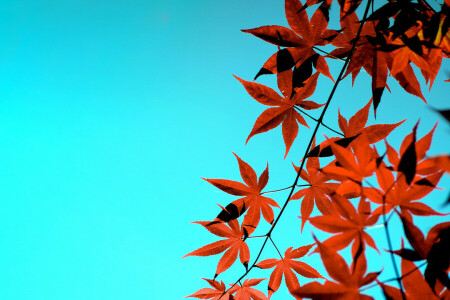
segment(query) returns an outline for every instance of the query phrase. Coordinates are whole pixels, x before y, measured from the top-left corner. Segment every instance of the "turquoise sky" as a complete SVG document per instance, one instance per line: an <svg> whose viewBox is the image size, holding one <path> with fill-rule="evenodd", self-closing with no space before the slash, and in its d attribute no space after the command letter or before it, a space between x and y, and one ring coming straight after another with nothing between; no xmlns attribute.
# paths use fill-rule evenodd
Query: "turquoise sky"
<svg viewBox="0 0 450 300"><path fill-rule="evenodd" d="M141 1L133 0L49 1L3 0L0 5L0 258L0 299L33 299L180 299L204 286L201 277L212 278L219 257L180 259L183 255L217 239L200 226L188 223L198 220L211 220L220 211L216 203L224 205L235 199L203 181L199 177L240 179L233 150L260 174L269 161L270 177L267 191L291 185L295 177L290 161L298 162L311 133L302 128L287 158L283 161L284 147L280 129L254 137L245 147L244 142L256 119L264 108L250 97L232 74L250 81L268 57L277 49L239 30L272 24L285 25L283 1L268 0L228 1ZM393 92L383 97L377 122L392 123L409 118L388 140L397 147L420 116L419 137L430 131L438 116L418 98L407 95L391 77L389 84ZM370 82L367 74L361 74L352 90L348 79L340 86L326 116L326 124L336 128L337 107L347 118L370 100ZM298 204L293 204L283 217L274 237L282 251L291 245L298 247L311 241L311 228L308 224L301 236ZM445 62L431 92L423 86L423 94L434 108L448 108L448 83L443 82L450 65ZM449 149L448 134L450 127L441 119L430 154L444 153ZM331 90L331 80L321 77L314 99L322 104ZM440 211L449 191L441 190L432 193L429 204ZM242 266L236 266L219 278L231 283L243 272ZM379 255L371 252L370 271L381 270ZM426 232L439 219L418 218ZM325 274L316 254L307 259L309 263ZM337 77L340 62L329 62L333 77ZM378 228L381 249L386 248L383 230ZM256 271L254 277L269 278L270 272ZM273 85L274 77L267 76L258 82ZM282 299L287 290L281 289L272 299ZM273 196L281 204L285 201L286 193ZM272 257L274 249L268 249L263 258ZM387 263L385 279L393 276ZM442 188L450 184L446 177L441 183ZM258 240L253 240L252 249L258 248ZM266 292L267 280L260 288Z"/></svg>

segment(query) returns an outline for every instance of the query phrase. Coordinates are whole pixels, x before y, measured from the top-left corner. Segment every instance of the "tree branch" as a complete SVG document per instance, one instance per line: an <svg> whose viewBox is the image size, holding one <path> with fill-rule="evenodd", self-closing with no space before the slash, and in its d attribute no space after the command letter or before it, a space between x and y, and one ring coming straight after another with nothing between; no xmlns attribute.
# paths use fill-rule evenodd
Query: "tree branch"
<svg viewBox="0 0 450 300"><path fill-rule="evenodd" d="M345 71L356 49L357 42L359 41L362 29L366 21L370 5L373 0L368 0L363 17L356 36L349 54L341 70L324 107L315 127L303 157L300 167L293 184L289 194L282 208L269 231L266 235L267 236L253 264L230 288L226 290L220 298L229 290L232 288L251 271L258 261L267 242L267 241L282 215L294 191L298 181L300 177L301 172L307 159L307 155L314 140L329 105L339 84L343 77Z"/></svg>

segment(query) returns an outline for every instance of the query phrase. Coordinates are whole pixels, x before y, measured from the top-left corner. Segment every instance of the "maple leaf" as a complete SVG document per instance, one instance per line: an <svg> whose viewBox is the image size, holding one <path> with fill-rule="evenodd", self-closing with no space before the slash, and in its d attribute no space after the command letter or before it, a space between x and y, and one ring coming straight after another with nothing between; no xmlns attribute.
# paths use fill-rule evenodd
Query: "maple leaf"
<svg viewBox="0 0 450 300"><path fill-rule="evenodd" d="M320 163L318 158L314 157L309 157L306 163L306 170L302 170L299 176L311 186L297 191L289 200L295 200L303 198L301 205L301 218L302 222L301 227L302 232L304 225L309 218L313 210L315 203L320 212L325 215L330 215L335 214L335 211L330 200L327 196L334 192L338 187L338 183L327 182L330 180L323 172L320 172ZM299 173L299 168L294 165L295 170ZM311 147L314 148L314 143Z"/></svg>
<svg viewBox="0 0 450 300"><path fill-rule="evenodd" d="M304 86L295 90L293 94L292 81L293 73L291 69L278 74L278 85L283 95L283 97L269 87L253 82L243 80L235 76L243 85L246 90L254 99L262 104L272 106L264 111L257 119L246 141L246 144L252 136L268 131L282 124L282 132L284 141L286 148L285 157L286 157L293 142L297 136L298 132L298 126L297 122L309 128L305 120L295 109L302 108L307 110L316 109L322 106L312 101L305 101L305 99L310 97L314 93L317 83L318 73L315 74L305 82Z"/></svg>
<svg viewBox="0 0 450 300"><path fill-rule="evenodd" d="M310 218L310 223L317 228L335 235L323 242L323 244L335 250L340 250L346 247L353 242L352 252L355 257L357 251L366 244L378 251L374 241L370 235L365 232L365 228L374 225L377 221L380 215L376 214L371 214L370 209L370 204L363 198L361 198L358 206L358 211L356 211L351 202L341 195L333 194L331 196L334 205L341 216L337 215L318 216Z"/></svg>
<svg viewBox="0 0 450 300"><path fill-rule="evenodd" d="M406 66L400 71L394 75L392 76L395 78L405 91L420 98L426 103L428 103L427 102L422 93L421 90L419 82L416 77L412 67L409 64ZM392 59L389 55L388 57L387 55L386 60L389 68L391 68L392 64Z"/></svg>
<svg viewBox="0 0 450 300"><path fill-rule="evenodd" d="M344 18L344 14L341 10L340 17L341 33L332 40L331 44L339 48L335 49L330 53L329 57L333 57L344 58L348 56L353 46L353 42L357 34L360 25L360 21L357 16L354 12L347 14ZM364 45L368 43L367 36L376 36L375 28L372 23L364 23L361 33L360 38L356 46L358 51L358 47L364 47ZM355 68L353 81L359 72L358 68ZM362 61L357 61L358 64L362 64ZM363 54L362 52L359 54ZM354 55L352 59L354 59Z"/></svg>
<svg viewBox="0 0 450 300"><path fill-rule="evenodd" d="M437 124L425 135L420 139L416 141L416 131L418 126L418 122L414 128L412 133L405 137L401 145L399 153L390 145L385 141L388 159L395 171L399 171L400 163L402 159L406 162L405 160L414 160L412 149L414 149L415 157L415 168L414 175L427 175L439 172L439 171L448 169L448 162L446 162L446 156L426 158L426 154L431 144L433 135L436 128ZM410 148L409 153L406 152ZM415 179L420 178L416 176Z"/></svg>
<svg viewBox="0 0 450 300"><path fill-rule="evenodd" d="M413 262L404 259L403 258L401 262L402 276L402 282L404 287L406 299L417 300L422 300L427 299L432 300L445 299L449 299L450 295L449 290L445 290L442 294L438 295L431 289L425 280L423 276L419 270ZM404 299L400 290L396 288L391 286L385 285L379 282L387 299L398 300Z"/></svg>
<svg viewBox="0 0 450 300"><path fill-rule="evenodd" d="M408 45L408 41L409 43L417 41L412 36L408 38L406 35L409 33L405 33L405 35L396 38L387 42L393 45L399 45L399 47L391 52L390 55L392 59L392 65L390 68L391 74L395 75L400 72L411 62L413 63L423 71L421 72L431 72L429 64L425 58L418 53L423 51L413 51ZM423 45L416 45L422 50Z"/></svg>
<svg viewBox="0 0 450 300"><path fill-rule="evenodd" d="M330 179L341 181L335 192L345 196L350 199L361 195L361 180L366 177L370 176L376 167L376 151L369 146L366 137L362 138L358 146L353 146L354 154L350 149L346 149L360 134L355 136L340 138L331 138L323 142L308 153L308 157L326 157L334 154L337 160L330 162L326 167L319 169Z"/></svg>
<svg viewBox="0 0 450 300"><path fill-rule="evenodd" d="M295 296L316 299L374 299L371 297L366 295L360 294L359 289L361 287L369 284L375 280L379 273L374 272L365 275L367 266L365 256L363 251L359 251L350 268L348 266L344 259L333 249L316 240L320 254L325 267L330 277L338 282L327 281L323 284L316 282L306 284L293 292Z"/></svg>
<svg viewBox="0 0 450 300"><path fill-rule="evenodd" d="M226 286L221 280L221 283L217 282L218 281L202 278L203 279L208 282L208 284L214 289L210 288L203 288L192 294L183 298L187 298L189 297L201 299L222 300L235 300L235 299L230 292L231 291L226 292Z"/></svg>
<svg viewBox="0 0 450 300"><path fill-rule="evenodd" d="M204 246L185 255L183 258L189 256L205 256L216 255L226 251L219 261L216 270L215 277L229 268L235 261L239 253L241 263L247 268L250 257L249 248L244 240L247 235L244 229L244 226L239 226L239 222L236 220L232 220L227 223L228 227L223 223L216 223L211 225L210 222L198 221L200 222L193 222L200 224L212 233L220 237L224 237L227 239L220 240Z"/></svg>
<svg viewBox="0 0 450 300"><path fill-rule="evenodd" d="M339 126L345 137L359 136L349 145L357 143L359 137L363 137L367 138L367 142L371 144L375 143L384 139L397 127L406 120L393 124L378 124L365 127L368 119L369 111L372 100L370 100L365 106L358 111L348 120L341 115L339 110L338 113L338 120Z"/></svg>
<svg viewBox="0 0 450 300"><path fill-rule="evenodd" d="M314 56L314 65L317 71L323 74L333 80L326 62L324 58L316 53L313 47L327 45L338 33L333 30L327 30L328 22L324 13L327 9L323 4L315 12L310 21L302 3L297 0L285 0L285 10L287 21L292 30L282 26L264 26L252 29L242 30L275 45L287 48L278 51L267 60L254 79L263 74L274 74L288 70L296 65L299 66L308 59Z"/></svg>
<svg viewBox="0 0 450 300"><path fill-rule="evenodd" d="M416 201L423 198L433 190L439 181L443 174L443 172L436 173L418 180L411 185L407 184L406 180L404 176L399 176L396 181L391 171L382 164L377 170L377 179L380 185L381 189L373 188L364 188L363 191L364 195L374 202L381 205L385 203L384 208L381 206L375 209L373 213L386 214L396 207L399 207L403 215L411 218L411 214L424 216L435 215L443 215L424 204Z"/></svg>
<svg viewBox="0 0 450 300"><path fill-rule="evenodd" d="M404 248L392 252L406 259L412 261L418 261L426 259L428 263L425 272L425 279L431 288L431 289L435 290L436 286L436 280L439 280L441 284L449 288L450 284L447 273L450 263L450 222L441 223L434 226L428 232L426 239L420 229L413 224L408 218L401 216L402 221L405 234L410 244L415 249L413 250Z"/></svg>
<svg viewBox="0 0 450 300"><path fill-rule="evenodd" d="M382 190L374 188L365 188L364 193L369 199L378 204L383 204L383 197L386 205L384 209L385 213L389 212L392 208L399 206L404 215L411 217L410 214L423 215L436 215L440 214L421 202L413 202L424 197L434 189L439 181L443 174L442 169L446 169L448 163L446 157L430 158L424 159L426 153L430 146L435 127L421 139L416 141L417 122L411 134L405 137L401 145L399 155L386 141L387 156L389 161L392 165L391 170L398 171L396 179L390 169L382 162L376 172L378 182ZM374 211L381 212L384 207L379 207ZM422 177L421 174L432 174L428 176Z"/></svg>
<svg viewBox="0 0 450 300"><path fill-rule="evenodd" d="M242 286L235 285L233 288L231 288L229 292L233 294L236 293L233 298L236 300L252 300L250 299L259 300L267 300L268 298L264 293L258 290L253 288L253 286L255 286L265 279L246 279L242 285ZM234 284L229 284L232 285Z"/></svg>
<svg viewBox="0 0 450 300"><path fill-rule="evenodd" d="M336 164L330 164L323 168L321 170L329 177L336 180L343 181L344 178L360 185L363 179L372 175L376 168L376 160L374 159L373 150L368 144L366 139L360 139L360 141L354 148L353 152L349 149L334 143L330 144L332 151L336 158Z"/></svg>
<svg viewBox="0 0 450 300"><path fill-rule="evenodd" d="M363 25L361 34L345 74L344 78L351 73L353 82L363 67L372 78L372 90L374 110L375 114L387 81L388 69L387 60L388 53L381 51L377 48L379 44L385 44L385 40L383 36L376 32L373 22L368 22ZM359 20L355 13L350 13L344 19L341 12L341 26L344 33L333 40L332 44L341 48L333 50L328 57L334 57L343 58L349 56L350 52L353 47L353 42L359 27Z"/></svg>
<svg viewBox="0 0 450 300"><path fill-rule="evenodd" d="M284 274L284 276L287 288L291 293L295 290L300 287L297 277L293 271L306 278L323 278L314 268L303 262L295 260L306 255L314 244L303 246L293 250L292 246L285 251L284 258L278 259L273 258L264 260L258 263L256 266L263 269L275 268L272 272L269 281L268 290L269 299L278 289Z"/></svg>
<svg viewBox="0 0 450 300"><path fill-rule="evenodd" d="M203 179L225 192L233 195L246 197L238 199L227 205L211 224L221 222L227 222L236 219L246 211L247 212L244 218L243 225L248 234L252 233L255 229L259 222L261 212L267 222L272 223L274 219L274 214L271 206L280 207L273 199L262 196L262 191L267 184L269 178L268 163L266 168L262 173L258 179L254 169L235 154L239 167L240 173L244 183L230 180L218 179Z"/></svg>

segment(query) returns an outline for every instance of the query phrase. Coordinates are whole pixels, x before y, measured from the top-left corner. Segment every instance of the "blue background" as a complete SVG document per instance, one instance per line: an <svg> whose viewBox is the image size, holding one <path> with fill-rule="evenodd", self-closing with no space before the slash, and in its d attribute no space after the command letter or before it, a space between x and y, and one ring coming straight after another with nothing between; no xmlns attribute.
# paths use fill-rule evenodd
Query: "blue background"
<svg viewBox="0 0 450 300"><path fill-rule="evenodd" d="M199 177L240 179L236 161L231 151L236 152L260 174L269 161L271 176L266 191L290 186L295 177L291 161L298 163L311 133L302 128L287 158L283 161L284 149L280 128L254 137L245 147L244 142L263 106L250 98L233 74L250 81L267 58L276 51L276 47L243 33L239 30L272 24L286 25L283 1L266 0L232 1L66 1L44 1L2 0L0 9L0 299L180 299L204 286L200 278L213 276L219 256L181 259L183 255L217 239L198 225L189 225L191 221L212 219L220 211L216 203L225 205L235 198L202 181ZM420 116L421 121L418 133L422 136L431 129L438 116L418 98L407 94L390 78L391 94L384 94L376 122L392 123L408 118L388 139L396 148ZM370 100L370 77L361 73L353 89L349 80L342 82L326 116L325 123L337 129L337 108L348 118ZM292 245L297 247L311 242L311 227L307 224L301 236L298 202L288 208L273 236L281 251ZM449 64L445 61L430 93L424 85L423 94L434 108L448 108L448 83L443 82ZM448 149L448 124L441 120L430 153L445 153ZM321 76L314 100L323 104L332 87L330 80ZM449 211L441 206L449 191L434 191L427 201L436 209ZM242 273L244 267L237 265L220 277L230 283ZM372 250L369 265L371 272L382 268L378 254ZM440 219L417 217L425 232ZM316 253L306 260L326 276ZM373 230L378 234L380 250L387 248L382 228ZM393 277L389 259L385 261L383 278ZM341 62L329 61L332 74L336 79ZM394 221L395 245L400 246L400 225ZM252 277L268 278L271 272L256 270ZM288 193L272 194L281 206ZM287 289L282 287L272 299L283 299ZM273 86L274 77L267 76L258 81ZM276 257L269 244L263 258ZM253 239L250 246L255 252L260 241ZM439 186L449 186L447 177ZM259 287L266 293L267 281Z"/></svg>

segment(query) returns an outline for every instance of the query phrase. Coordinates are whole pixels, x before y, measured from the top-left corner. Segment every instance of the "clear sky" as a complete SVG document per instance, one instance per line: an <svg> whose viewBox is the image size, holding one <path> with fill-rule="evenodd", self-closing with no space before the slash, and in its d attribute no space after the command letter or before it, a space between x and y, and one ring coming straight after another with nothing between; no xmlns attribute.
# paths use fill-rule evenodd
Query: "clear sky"
<svg viewBox="0 0 450 300"><path fill-rule="evenodd" d="M245 147L244 142L256 119L264 108L250 97L232 74L250 81L264 62L277 48L239 31L243 29L272 24L285 25L283 1L268 0L228 1L173 1L103 0L58 1L2 0L0 7L0 299L33 299L180 299L204 286L201 277L212 278L219 257L180 259L183 255L217 239L200 226L188 223L198 220L210 220L220 211L216 203L224 205L235 199L203 181L199 177L240 179L233 150L260 174L269 161L270 178L267 190L290 186L295 176L290 161L298 162L309 138L309 131L302 129L287 158L283 161L284 147L280 129L254 137ZM419 137L429 131L438 117L419 98L407 95L392 78L388 82L393 92L383 97L377 122L392 123L409 118L389 139L396 147L420 116ZM341 84L326 116L326 123L336 128L337 107L346 117L350 116L370 100L370 83L366 74L361 74L352 90L348 79ZM294 204L285 214L274 237L281 248L303 245L311 241L311 227L307 226L300 236L299 204ZM443 82L450 65L445 61L430 93L426 86L421 89L434 108L448 108L448 83ZM449 149L448 135L450 127L441 120L430 153L443 153ZM321 77L315 99L322 104L331 90L331 80ZM431 205L439 210L449 190L433 192ZM243 272L242 266L236 266L219 278L232 282ZM378 254L373 252L369 264L372 272L382 268ZM315 254L308 259L312 265L325 274ZM331 73L336 78L340 62L330 62ZM421 223L427 231L437 219L421 217L430 221ZM257 271L254 277L269 278L270 272ZM273 85L273 77L267 76L258 82ZM274 198L282 205L286 194L281 193ZM386 278L392 277L390 266L385 264ZM380 249L386 248L381 228ZM284 288L273 299L283 299ZM450 184L447 178L441 181L442 188ZM267 281L260 286L266 293ZM264 253L267 259L273 250Z"/></svg>

